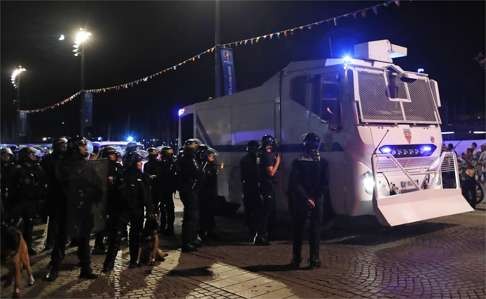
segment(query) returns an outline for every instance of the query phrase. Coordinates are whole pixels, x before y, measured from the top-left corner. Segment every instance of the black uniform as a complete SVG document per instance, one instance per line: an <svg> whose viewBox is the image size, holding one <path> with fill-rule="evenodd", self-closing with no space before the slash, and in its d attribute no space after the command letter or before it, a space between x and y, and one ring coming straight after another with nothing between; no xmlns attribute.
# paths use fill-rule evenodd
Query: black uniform
<svg viewBox="0 0 486 299"><path fill-rule="evenodd" d="M11 204L11 200L9 200L9 184L8 184L11 173L15 167L15 162L13 161L13 157L11 157L10 160L1 162L0 177L0 199L2 207L2 213L8 211ZM4 216L3 214L1 215Z"/></svg>
<svg viewBox="0 0 486 299"><path fill-rule="evenodd" d="M258 174L259 174L257 162L257 152L248 152L240 161L241 179L242 185L243 197L243 201L245 212L245 220L250 232L250 236L252 239L257 231L258 225L258 214L260 202L259 195L259 189Z"/></svg>
<svg viewBox="0 0 486 299"><path fill-rule="evenodd" d="M119 201L115 204L111 204L111 225L108 252L104 264L104 271L109 271L113 268L117 253L120 248L121 239L123 230L126 230L127 224L130 223L129 240L130 266L136 266L138 263L138 255L139 251L144 218L144 206L147 210L147 214L153 214L154 209L150 194L150 187L147 177L133 165L130 165L119 178L117 184L119 188L121 196Z"/></svg>
<svg viewBox="0 0 486 299"><path fill-rule="evenodd" d="M122 171L122 165L117 161L108 160L107 183L107 191L106 193L107 201L105 209L105 214L106 224L104 229L96 234L95 244L94 245L93 254L104 254L105 250L104 239L109 233L111 229L112 225L112 217L113 211L118 203L120 193L117 186L118 179Z"/></svg>
<svg viewBox="0 0 486 299"><path fill-rule="evenodd" d="M310 259L311 263L318 263L319 258L320 225L322 214L323 197L328 185L327 163L323 160L318 158L314 159L306 157L302 157L293 161L289 179L288 193L289 195L289 209L291 212L293 220L293 260L297 265L301 260L301 251L303 235L306 221L309 217L310 223L309 233L310 253ZM313 207L309 200L311 200L315 206Z"/></svg>
<svg viewBox="0 0 486 299"><path fill-rule="evenodd" d="M189 150L185 150L178 158L177 162L178 168L179 188L181 200L184 206L182 230L182 248L192 250L193 244L197 239L197 236L199 205L198 193L200 185L201 175L200 166L196 158L195 153Z"/></svg>
<svg viewBox="0 0 486 299"><path fill-rule="evenodd" d="M56 207L59 202L65 201L65 199L63 191L59 181L56 177L56 167L64 158L63 154L56 152L46 155L42 160L41 165L46 173L48 185L47 196L45 208L45 213L49 218L47 236L45 243L46 248L49 248L53 247L57 228L56 220Z"/></svg>
<svg viewBox="0 0 486 299"><path fill-rule="evenodd" d="M275 153L271 153L264 151L260 153L258 160L259 170L258 179L259 177L259 194L261 205L259 208L259 221L257 231L258 236L264 242L268 241L268 237L275 215L276 206L275 191L276 178L269 175L267 171L267 168L274 165L276 157Z"/></svg>
<svg viewBox="0 0 486 299"><path fill-rule="evenodd" d="M161 198L160 213L160 217L161 229L167 234L172 235L174 231L175 211L174 203L173 199L173 195L176 190L177 183L176 164L172 157L162 157L161 163L160 186Z"/></svg>
<svg viewBox="0 0 486 299"><path fill-rule="evenodd" d="M9 181L10 186L9 191L8 209L7 218L16 222L21 218L23 219L22 232L24 238L30 251L32 252L32 244L33 222L34 219L39 212L46 195L46 191L47 187L45 174L39 163L32 161L21 161L14 169L11 173Z"/></svg>
<svg viewBox="0 0 486 299"><path fill-rule="evenodd" d="M209 162L205 162L202 168L202 177L200 189L199 194L199 205L200 229L202 237L206 237L212 235L215 225L214 215L215 207L215 203L217 199L217 166L215 162L211 162L207 161Z"/></svg>
<svg viewBox="0 0 486 299"><path fill-rule="evenodd" d="M154 207L158 207L161 203L161 192L160 188L161 184L161 174L162 170L161 163L154 155L149 155L149 160L145 163L144 168L144 174L149 178L149 182L151 186L151 199L152 197Z"/></svg>
<svg viewBox="0 0 486 299"><path fill-rule="evenodd" d="M94 224L94 216L92 212L93 205L102 198L102 186L104 183L98 175L91 161L86 160L89 155L87 151L87 140L81 137L76 137L69 140L67 158L61 161L56 169L56 177L60 184L65 196L56 203L55 216L57 225L57 229L54 247L51 253L51 268L49 272L46 276L46 280L53 281L57 278L60 266L65 254L65 250L67 239L70 238L77 241L78 247L77 253L81 267L80 278L93 279L97 277L92 271L91 266L90 247L89 243L91 231Z"/></svg>

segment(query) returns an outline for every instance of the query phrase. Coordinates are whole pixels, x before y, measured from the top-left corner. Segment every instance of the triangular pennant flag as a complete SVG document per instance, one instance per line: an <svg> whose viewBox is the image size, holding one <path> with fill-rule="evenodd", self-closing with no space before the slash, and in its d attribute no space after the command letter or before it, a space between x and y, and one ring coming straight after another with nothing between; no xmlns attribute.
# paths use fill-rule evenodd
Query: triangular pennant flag
<svg viewBox="0 0 486 299"><path fill-rule="evenodd" d="M337 26L337 18L333 18L333 22L334 26Z"/></svg>
<svg viewBox="0 0 486 299"><path fill-rule="evenodd" d="M372 6L372 9L375 15L378 15L378 6L374 6L373 8Z"/></svg>

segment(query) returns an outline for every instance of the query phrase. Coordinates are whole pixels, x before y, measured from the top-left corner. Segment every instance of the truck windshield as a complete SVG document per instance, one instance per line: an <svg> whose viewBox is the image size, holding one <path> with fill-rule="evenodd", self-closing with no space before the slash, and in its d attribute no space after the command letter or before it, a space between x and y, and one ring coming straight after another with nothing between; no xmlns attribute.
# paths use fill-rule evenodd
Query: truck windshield
<svg viewBox="0 0 486 299"><path fill-rule="evenodd" d="M362 122L407 123L439 123L438 113L428 78L409 79L403 77L392 70L381 71L373 70L358 70L357 81L358 79L360 108L362 113L361 118Z"/></svg>

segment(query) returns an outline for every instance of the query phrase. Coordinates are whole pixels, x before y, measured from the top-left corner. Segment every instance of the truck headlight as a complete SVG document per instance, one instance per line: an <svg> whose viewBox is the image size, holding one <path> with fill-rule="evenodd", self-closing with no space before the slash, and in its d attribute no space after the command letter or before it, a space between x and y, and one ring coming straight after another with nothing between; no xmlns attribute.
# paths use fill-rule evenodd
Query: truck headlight
<svg viewBox="0 0 486 299"><path fill-rule="evenodd" d="M366 193L371 194L372 194L375 186L375 182L373 177L371 173L370 172L366 172L363 176L362 181L363 187Z"/></svg>

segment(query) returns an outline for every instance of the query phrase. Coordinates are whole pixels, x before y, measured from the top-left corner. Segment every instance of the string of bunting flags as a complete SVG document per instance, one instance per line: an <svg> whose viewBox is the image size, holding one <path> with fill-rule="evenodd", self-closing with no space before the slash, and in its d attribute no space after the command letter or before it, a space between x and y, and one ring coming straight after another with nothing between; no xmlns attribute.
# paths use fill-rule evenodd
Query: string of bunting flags
<svg viewBox="0 0 486 299"><path fill-rule="evenodd" d="M380 8L385 8L393 4L400 7L400 0L389 0L382 3L371 6L340 15L307 24L294 27L245 39L230 42L219 45L219 47L235 47L252 45L264 40L278 38L286 38L299 31L310 30L317 26L330 23L334 26L338 26L340 21L345 18L352 17L355 19L359 17L364 18L371 12L377 16ZM149 81L168 72L175 71L179 68L188 63L195 62L205 55L215 52L216 46L213 46L189 58L169 67L163 69L158 72L148 75L132 81L107 87L83 90L88 93L102 93L131 88ZM40 108L27 110L19 110L19 112L28 113L37 113L55 109L76 99L83 91L77 91L77 92L61 101L51 105Z"/></svg>

